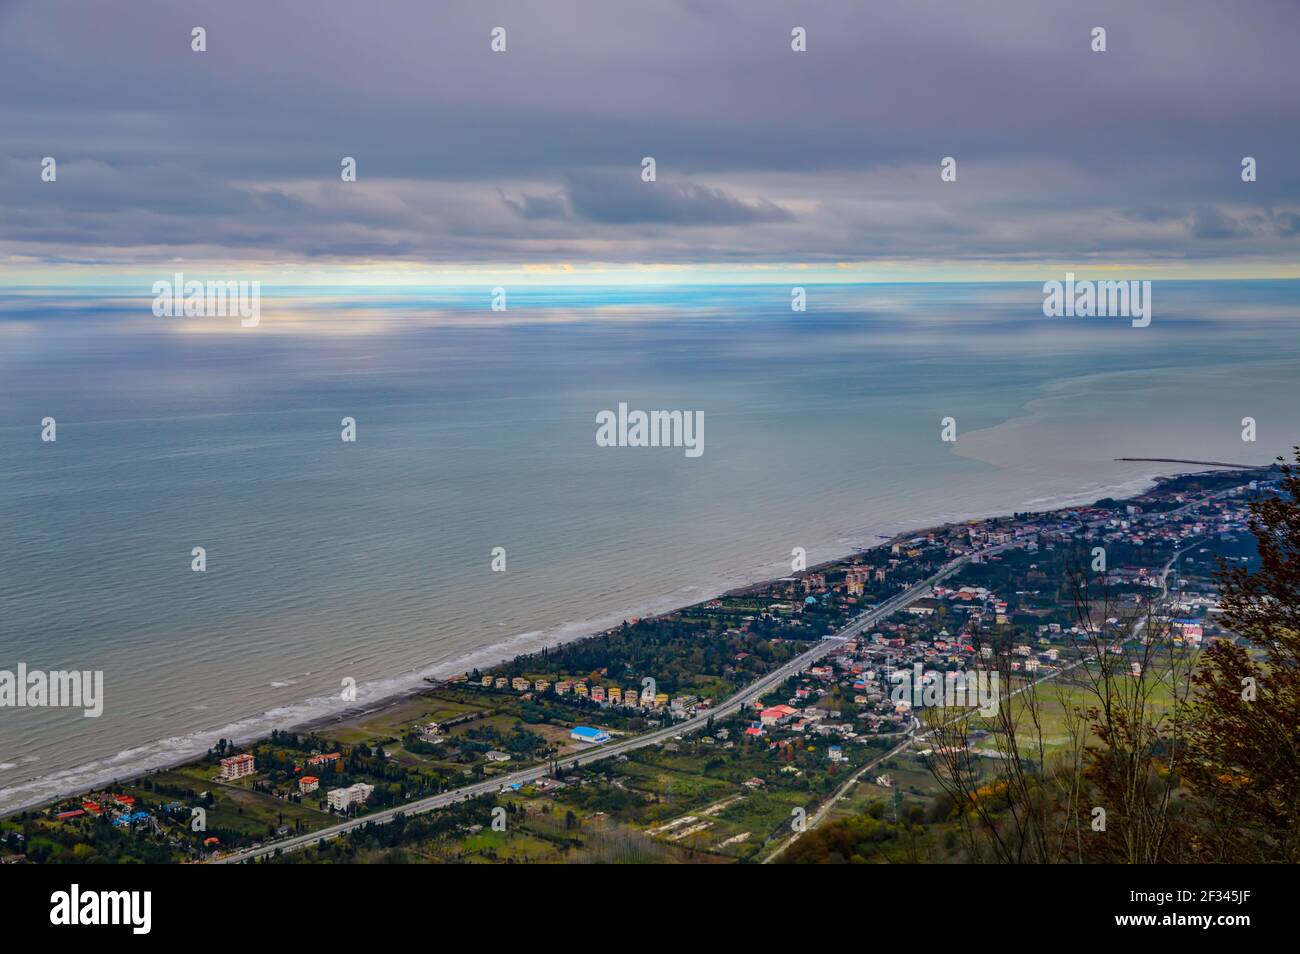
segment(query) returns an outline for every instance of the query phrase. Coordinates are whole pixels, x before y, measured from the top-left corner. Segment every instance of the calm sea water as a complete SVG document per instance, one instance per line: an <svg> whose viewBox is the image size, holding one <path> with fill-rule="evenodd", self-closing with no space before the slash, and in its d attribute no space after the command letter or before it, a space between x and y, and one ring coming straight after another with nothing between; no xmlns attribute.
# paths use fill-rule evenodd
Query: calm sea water
<svg viewBox="0 0 1300 954"><path fill-rule="evenodd" d="M362 701L386 696L432 673L447 674L788 570L793 546L826 560L901 530L952 519L1081 501L1138 488L1173 465L1113 463L1120 455L1267 462L1300 438L1300 287L1290 282L1157 283L1152 326L1136 330L1123 320L1044 319L1038 285L895 285L811 287L808 312L791 313L788 286L511 289L509 312L491 313L486 289L264 290L262 326L241 330L236 319L154 319L148 296L53 292L0 295L0 667L103 669L106 711L96 720L72 710L0 709L0 811L200 751L218 737L249 736L338 708L341 680L356 679ZM623 401L633 408L702 410L706 451L596 447L594 415ZM57 418L58 443L40 442L39 421ZM957 418L958 443L940 441L942 417ZM341 417L358 420L358 442L340 441ZM192 547L207 548L207 573L190 572ZM491 548L507 549L507 572L490 571ZM1257 419L1258 442L1240 440L1244 416Z"/></svg>

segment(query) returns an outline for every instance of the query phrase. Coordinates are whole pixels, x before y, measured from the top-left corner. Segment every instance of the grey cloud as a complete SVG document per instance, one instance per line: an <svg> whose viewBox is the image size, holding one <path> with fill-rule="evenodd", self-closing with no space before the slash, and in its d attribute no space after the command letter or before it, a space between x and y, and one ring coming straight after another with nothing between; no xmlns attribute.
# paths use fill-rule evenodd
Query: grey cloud
<svg viewBox="0 0 1300 954"><path fill-rule="evenodd" d="M569 206L565 195L561 193L550 195L538 195L522 193L518 200L503 196L503 201L525 219L538 220L557 220L569 217Z"/></svg>
<svg viewBox="0 0 1300 954"><path fill-rule="evenodd" d="M828 0L686 0L671 4L498 0L490 6L391 0L361 8L349 0L318 0L308 7L238 0L201 5L165 0L100 5L80 0L0 0L0 257L113 262L173 254L435 261L511 261L568 258L677 262L1124 256L1183 259L1220 254L1289 262L1299 251L1300 62L1294 55L1300 6L1279 0L1230 5L1213 0L1103 0L1083 6L1069 0L880 0L867 6ZM36 163L46 154L60 158L59 183L40 184ZM1087 31L1100 22L1108 27L1110 52L1090 54ZM499 23L509 30L509 53L491 54L487 31ZM1247 186L1238 177L1241 156L1257 156L1261 180ZM197 22L208 28L209 53L189 51L189 29ZM788 32L795 23L808 29L808 53L791 53ZM958 183L938 182L938 159L959 159ZM339 182L339 158L358 157L359 182ZM639 159L658 158L659 183L640 182Z"/></svg>
<svg viewBox="0 0 1300 954"><path fill-rule="evenodd" d="M1201 207L1194 211L1191 218L1190 227L1192 234L1199 239L1224 239L1233 238L1246 234L1242 224L1233 216L1213 207Z"/></svg>
<svg viewBox="0 0 1300 954"><path fill-rule="evenodd" d="M1294 212L1278 212L1275 217L1279 234L1286 236L1300 236L1300 213Z"/></svg>
<svg viewBox="0 0 1300 954"><path fill-rule="evenodd" d="M790 221L794 218L789 211L765 199L747 203L721 189L688 182L659 181L641 182L638 166L630 166L626 176L594 174L573 179L568 185L568 196L574 212L578 217L592 222L622 224L654 223L690 226L705 225L736 225Z"/></svg>

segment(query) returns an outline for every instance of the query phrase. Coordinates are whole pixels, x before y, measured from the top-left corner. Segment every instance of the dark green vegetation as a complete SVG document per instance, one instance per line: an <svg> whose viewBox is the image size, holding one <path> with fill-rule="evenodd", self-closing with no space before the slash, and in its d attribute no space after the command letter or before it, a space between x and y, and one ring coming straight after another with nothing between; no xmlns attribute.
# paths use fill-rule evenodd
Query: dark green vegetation
<svg viewBox="0 0 1300 954"><path fill-rule="evenodd" d="M1289 464L1269 476L1281 479L1277 492L1248 493L1249 532L1227 530L1189 538L1171 576L1167 600L1159 587L1089 570L1084 547L1062 563L1059 556L1035 561L1051 565L1053 612L1070 608L1082 665L1065 678L1004 703L992 720L962 719L934 733L929 800L901 809L878 801L795 842L784 860L795 862L945 861L1155 863L1295 863L1300 857L1300 772L1292 755L1300 745L1300 474ZM1018 554L995 569L971 567L961 578L1015 592L1008 623L982 634L996 643L1030 637L1023 594L1029 585L1025 554ZM1126 549L1107 545L1111 565L1161 566L1174 555L1167 543L1151 539ZM1168 482L1165 493L1218 489L1238 475ZM1206 632L1204 648L1182 636L1188 622ZM1168 513L1176 507L1165 501L1143 501L1145 513ZM1208 593L1215 616L1204 613ZM1210 527L1214 517L1193 516Z"/></svg>
<svg viewBox="0 0 1300 954"><path fill-rule="evenodd" d="M1266 615L1296 596L1297 518L1265 493L1255 495L1259 524L1276 544L1261 563L1239 520L1223 532L1170 534L1161 521L1191 495L1247 480L1235 473L1173 481L1133 503L1117 502L1106 528L1094 529L1097 511L1024 516L1035 542L965 566L944 585L985 589L997 599L980 607L947 599L928 600L930 615L900 611L879 626L857 669L795 677L763 697L764 706L797 702L799 716L749 736L754 710L692 735L574 770L570 729L584 723L630 734L702 711L787 661L867 608L931 574L978 535L987 546L1023 529L1009 517L943 528L842 561L512 661L490 672L506 687L482 687L481 672L309 732L280 732L247 747L223 743L196 762L87 794L109 808L99 816L55 817L82 804L79 797L0 822L0 855L37 862L190 860L328 826L339 819L326 808L325 791L361 781L376 788L357 816L537 763L552 767L544 782L385 825L374 825L280 860L291 862L755 862L782 850L781 861L1008 861L1220 859L1237 856L1205 826L1216 816L1248 831L1255 858L1294 857L1295 844L1279 833L1297 817L1286 793L1300 790L1286 761L1261 771L1260 752L1299 723L1295 689L1275 674L1295 662L1294 627ZM1008 687L1028 684L1022 660L1099 659L1020 697L993 718L967 718L845 784L852 774L896 745L909 723L855 674L884 662L920 660L941 671L968 666L981 647L989 647ZM1188 616L1221 641L1204 654L1220 671L1194 701L1189 686L1199 651L1170 631L1169 615ZM645 707L609 706L554 691L560 680L632 690L651 680L661 699ZM1229 557L1240 572L1223 584L1223 603L1249 643L1239 647L1194 598L1214 591L1218 557ZM237 751L255 755L257 774L234 782L218 780L219 759ZM1158 613L1159 569L1181 550L1169 598L1192 601L1174 613ZM1229 690L1248 674L1262 686L1264 708L1236 706ZM793 821L830 804L828 820L789 844ZM1106 547L1108 569L1089 575L1096 545ZM1232 747L1212 731L1215 722L1238 726ZM1089 827L1092 807L1107 807L1106 832ZM319 776L321 790L299 794L303 775ZM1159 816L1170 834L1155 838L1145 819ZM134 813L145 819L114 827L108 816ZM307 760L334 751L338 760L313 766ZM1158 517L1137 533L1135 513ZM193 810L202 809L206 826L196 831Z"/></svg>
<svg viewBox="0 0 1300 954"><path fill-rule="evenodd" d="M549 863L644 862L729 863L759 859L788 835L796 808L809 814L859 767L888 748L889 740L879 739L844 746L844 762L831 763L827 743L784 731L762 739L743 738L744 720L731 720L700 737L682 739L575 770L559 766L546 783L461 804L396 824L363 828L336 841L274 859L286 863L334 862Z"/></svg>

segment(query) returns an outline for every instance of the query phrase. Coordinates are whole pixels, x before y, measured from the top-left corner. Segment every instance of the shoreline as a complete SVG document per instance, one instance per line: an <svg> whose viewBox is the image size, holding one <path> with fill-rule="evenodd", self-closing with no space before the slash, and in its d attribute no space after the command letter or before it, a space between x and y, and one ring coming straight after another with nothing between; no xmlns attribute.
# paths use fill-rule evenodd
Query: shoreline
<svg viewBox="0 0 1300 954"><path fill-rule="evenodd" d="M1 819L89 790L183 766L203 756L220 737L241 745L267 738L272 730L306 733L342 723L359 716L394 708L427 690L432 680L441 681L464 670L438 677L426 672L490 655L491 662L471 664L470 668L489 669L546 646L561 645L595 637L614 627L586 628L596 620L550 627L549 632L570 624L584 629L579 634L521 652L505 653L505 646L538 631L526 631L487 646L466 651L442 666L418 668L370 682L371 686L414 678L416 682L398 689L381 688L375 698L266 728L251 728L242 734L235 731L242 723L265 722L277 711L323 703L325 696L310 697L237 719L221 727L154 740L120 751L105 761L126 760L139 751L176 742L178 749L168 756L113 771L94 762L58 771L51 776L40 776L10 788L32 788L32 796L0 809ZM868 547L854 547L850 551L808 566L804 572L812 572L843 562L857 554L888 546L900 539L964 523L1013 517L1015 513L1047 513L1093 503L1122 492L1121 501L1151 492L1165 482L1185 475L1224 472L1222 467L1151 474L1127 480L1099 492L1092 489L1063 497L1072 502L1053 501L1047 508L1036 504L1032 509L970 515L937 523L927 523L904 529ZM659 619L714 599L742 594L775 582L781 576L767 576L719 591L694 586L706 595L691 602L644 614L614 613L609 617ZM192 747L179 749L190 738L195 739ZM50 783L42 787L40 781L50 777Z"/></svg>

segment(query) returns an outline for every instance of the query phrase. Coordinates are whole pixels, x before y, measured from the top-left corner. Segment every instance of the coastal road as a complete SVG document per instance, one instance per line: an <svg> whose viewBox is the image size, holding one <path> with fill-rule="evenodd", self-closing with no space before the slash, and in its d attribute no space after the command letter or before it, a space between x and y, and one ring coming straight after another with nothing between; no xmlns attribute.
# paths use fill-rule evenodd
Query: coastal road
<svg viewBox="0 0 1300 954"><path fill-rule="evenodd" d="M834 635L820 640L813 648L746 686L714 708L690 719L648 732L593 747L561 760L564 765L585 765L703 729L713 720L724 718L751 704L793 675L803 671L837 648L888 616L927 595L933 586L949 577L970 561L973 554L967 554L950 562L934 575L867 611ZM288 852L340 836L369 824L386 824L399 815L415 815L439 809L461 801L497 792L508 786L537 781L549 774L549 766L541 765L455 789L334 825L309 834L295 836L258 847L230 853L211 862L225 864L247 862L279 852ZM982 556L997 553L1018 545L1019 540L974 551Z"/></svg>
<svg viewBox="0 0 1300 954"><path fill-rule="evenodd" d="M820 641L808 651L745 687L713 709L682 722L594 747L565 758L566 765L585 765L700 730L712 719L724 718L756 700L789 677L806 669L846 642L892 614L928 594L933 586L954 574L975 556L993 555L1025 543L1019 539L978 550L953 560L932 576L864 613L836 634ZM541 765L455 789L334 825L310 834L301 835L223 856L212 862L224 864L250 861L280 852L292 851L325 840L332 839L369 824L385 824L399 815L414 815L436 810L458 802L500 791L507 786L537 781L548 774L549 766ZM1193 507L1200 506L1227 493L1222 491L1188 503L1166 515L1181 515ZM1088 527L1100 526L1108 521L1098 520L1083 524ZM1065 668L1077 666L1082 659Z"/></svg>

